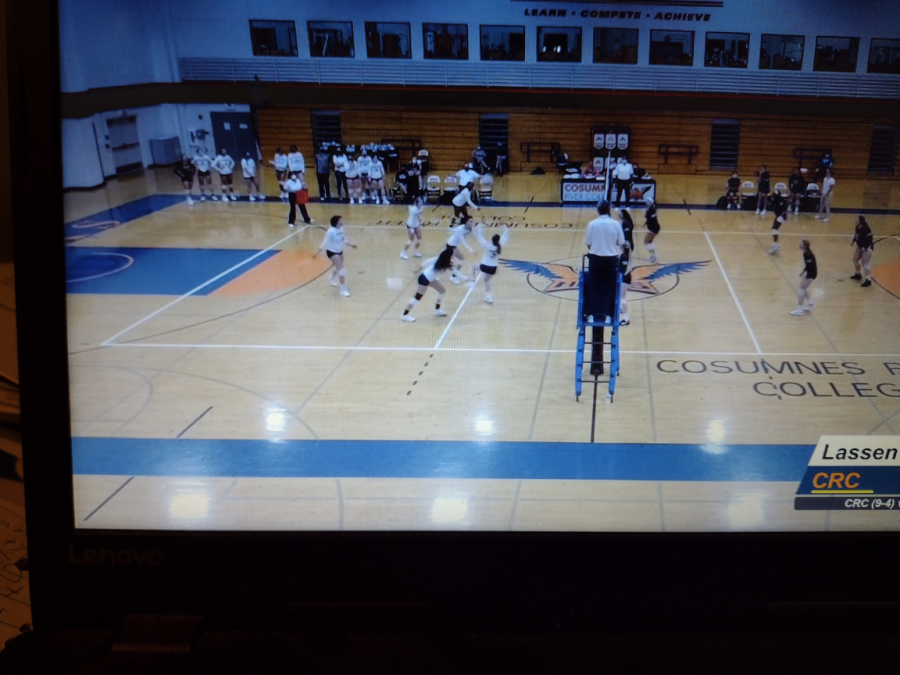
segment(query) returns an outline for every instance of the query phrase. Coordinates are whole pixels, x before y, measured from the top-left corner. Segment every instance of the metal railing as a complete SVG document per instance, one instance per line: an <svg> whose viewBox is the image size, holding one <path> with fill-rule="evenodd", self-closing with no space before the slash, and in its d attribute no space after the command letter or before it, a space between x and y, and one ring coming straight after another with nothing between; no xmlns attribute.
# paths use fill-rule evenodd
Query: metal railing
<svg viewBox="0 0 900 675"><path fill-rule="evenodd" d="M850 98L900 100L900 76L875 74L803 73L748 70L742 72L659 66L617 66L593 64L467 63L428 63L330 59L304 59L288 61L264 57L239 59L209 58L181 58L182 80L189 82L229 81L235 82L297 83L447 87L468 86L491 88L672 92L780 96L819 98Z"/></svg>

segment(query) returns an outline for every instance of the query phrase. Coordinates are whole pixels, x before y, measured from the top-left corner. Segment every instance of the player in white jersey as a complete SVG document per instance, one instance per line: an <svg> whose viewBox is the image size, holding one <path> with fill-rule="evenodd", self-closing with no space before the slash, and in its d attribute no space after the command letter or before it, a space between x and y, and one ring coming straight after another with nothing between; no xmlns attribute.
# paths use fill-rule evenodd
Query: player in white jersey
<svg viewBox="0 0 900 675"><path fill-rule="evenodd" d="M288 167L288 158L286 154L284 154L282 148L278 147L276 150L274 157L269 163L273 165L275 169L276 178L281 189L280 198L283 199L287 199L287 193L284 187L284 184L287 179Z"/></svg>
<svg viewBox="0 0 900 675"><path fill-rule="evenodd" d="M258 197L261 201L265 198L261 195L257 175L257 163L252 157L249 150L241 161L242 174L248 189L249 201L255 201ZM253 193L254 187L256 191L256 197Z"/></svg>
<svg viewBox="0 0 900 675"><path fill-rule="evenodd" d="M485 302L489 304L493 303L492 292L492 281L497 269L497 263L503 247L507 242L509 238L510 231L507 226L502 235L498 234L494 234L488 242L483 235L483 227L480 223L476 231L476 236L484 252L480 266L480 270L484 276L485 296ZM475 275L475 270L473 264L473 278Z"/></svg>
<svg viewBox="0 0 900 675"><path fill-rule="evenodd" d="M356 249L358 247L348 240L344 232L344 225L341 217L335 214L330 221L331 226L327 232L323 241L313 257L317 257L320 251L324 250L332 265L330 277L330 284L335 287L340 280L340 295L346 297L350 295L346 285L346 272L343 253L345 245Z"/></svg>
<svg viewBox="0 0 900 675"><path fill-rule="evenodd" d="M216 201L219 199L213 194L211 171L212 159L207 155L205 147L199 147L195 157L191 161L197 169L198 184L202 201L206 200L206 191L208 188L211 200Z"/></svg>
<svg viewBox="0 0 900 675"><path fill-rule="evenodd" d="M385 174L385 169L382 160L376 156L372 160L371 166L369 172L369 184L372 191L375 196L375 203L380 205L382 202L387 205L389 202L385 188L384 178Z"/></svg>
<svg viewBox="0 0 900 675"><path fill-rule="evenodd" d="M369 175L372 164L372 159L368 154L367 149L363 148L357 160L360 184L361 188L364 192L367 199L369 198Z"/></svg>
<svg viewBox="0 0 900 675"><path fill-rule="evenodd" d="M298 149L296 145L290 145L290 152L287 157L288 161L288 168L289 172L298 174L302 179L305 172L305 163L303 155Z"/></svg>
<svg viewBox="0 0 900 675"><path fill-rule="evenodd" d="M412 309L422 298L429 287L433 287L438 293L435 309L436 316L446 316L446 311L441 306L446 290L440 279L443 273L447 270L456 271L456 264L453 258L453 253L448 247L438 257L427 260L420 269L417 291L406 307L401 318L404 322L412 322L416 319L409 313Z"/></svg>
<svg viewBox="0 0 900 675"><path fill-rule="evenodd" d="M353 204L356 199L361 205L362 201L362 196L361 181L359 171L358 163L355 159L349 158L346 164L346 174L347 188L349 196L349 203Z"/></svg>
<svg viewBox="0 0 900 675"><path fill-rule="evenodd" d="M233 176L233 172L235 165L234 159L228 153L224 147L213 161L212 166L219 174L223 201L238 201L234 193Z"/></svg>
<svg viewBox="0 0 900 675"><path fill-rule="evenodd" d="M472 228L469 222L467 221L450 229L450 235L447 241L446 248L451 250L453 256L460 261L460 267L465 260L464 256L458 248L463 245L470 252L474 252L466 241L466 237L472 232ZM451 283L458 285L463 282L468 280L465 276L454 270L451 276Z"/></svg>
<svg viewBox="0 0 900 675"><path fill-rule="evenodd" d="M453 197L452 202L454 209L454 215L451 220L451 224L455 224L457 218L460 218L460 223L466 223L469 219L468 206L472 206L476 211L480 208L473 203L470 197L474 188L474 183L470 181L462 187L459 193Z"/></svg>
<svg viewBox="0 0 900 675"><path fill-rule="evenodd" d="M414 244L414 257L422 257L419 248L422 240L421 223L421 215L424 210L424 200L420 197L416 197L415 202L409 205L409 216L406 224L408 239L400 255L401 259L408 259L408 250L411 244Z"/></svg>

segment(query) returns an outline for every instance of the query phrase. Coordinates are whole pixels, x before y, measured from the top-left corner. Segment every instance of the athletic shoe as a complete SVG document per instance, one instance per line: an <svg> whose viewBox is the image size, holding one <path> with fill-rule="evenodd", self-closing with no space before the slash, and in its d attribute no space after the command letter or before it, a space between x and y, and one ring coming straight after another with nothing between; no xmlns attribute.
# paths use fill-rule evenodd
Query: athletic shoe
<svg viewBox="0 0 900 675"><path fill-rule="evenodd" d="M806 304L805 308L807 312L812 310L815 307L814 302L811 302L811 301Z"/></svg>
<svg viewBox="0 0 900 675"><path fill-rule="evenodd" d="M354 204L354 198L350 198L349 200L349 204Z"/></svg>
<svg viewBox="0 0 900 675"><path fill-rule="evenodd" d="M759 216L760 215L760 211L758 208L755 213L755 215Z"/></svg>
<svg viewBox="0 0 900 675"><path fill-rule="evenodd" d="M805 311L804 307L799 307L797 308L791 312L791 315L797 316L801 316L803 315Z"/></svg>
<svg viewBox="0 0 900 675"><path fill-rule="evenodd" d="M405 322L413 322L416 320L414 316L407 314L405 314L401 316L401 320Z"/></svg>
<svg viewBox="0 0 900 675"><path fill-rule="evenodd" d="M447 314L445 310L441 309L436 309L435 312L435 316L442 317L447 316Z"/></svg>
<svg viewBox="0 0 900 675"><path fill-rule="evenodd" d="M861 285L861 287L868 287L872 285L872 283L870 279L866 279Z"/></svg>
<svg viewBox="0 0 900 675"><path fill-rule="evenodd" d="M415 250L414 254L412 255L417 258L421 258L422 256L421 252L419 250Z"/></svg>
<svg viewBox="0 0 900 675"><path fill-rule="evenodd" d="M822 219L822 223L823 222L827 223L830 222L830 218L826 217Z"/></svg>
<svg viewBox="0 0 900 675"><path fill-rule="evenodd" d="M249 194L249 201L254 202L252 201L256 201L255 197L251 194L250 196Z"/></svg>
<svg viewBox="0 0 900 675"><path fill-rule="evenodd" d="M190 206L193 206L195 202L194 201L193 199L189 197L187 200L187 204Z"/></svg>
<svg viewBox="0 0 900 675"><path fill-rule="evenodd" d="M728 204L726 208L726 210L731 210L733 209L733 205L732 204Z"/></svg>
<svg viewBox="0 0 900 675"><path fill-rule="evenodd" d="M862 279L862 277L858 272L850 277L851 280L861 281Z"/></svg>
<svg viewBox="0 0 900 675"><path fill-rule="evenodd" d="M626 315L624 316L620 316L620 326L625 326L630 324L630 318Z"/></svg>
<svg viewBox="0 0 900 675"><path fill-rule="evenodd" d="M232 193L230 196L231 201L237 201L238 199L235 194Z"/></svg>
<svg viewBox="0 0 900 675"><path fill-rule="evenodd" d="M648 259L650 263L654 264L658 262L658 258L655 254L651 254Z"/></svg>
<svg viewBox="0 0 900 675"><path fill-rule="evenodd" d="M405 250L400 253L400 258L406 260L408 260L409 257L407 252Z"/></svg>
<svg viewBox="0 0 900 675"><path fill-rule="evenodd" d="M767 215L767 210L763 209L760 215L764 216Z"/></svg>
<svg viewBox="0 0 900 675"><path fill-rule="evenodd" d="M381 200L378 198L376 198L374 203L379 205L381 204Z"/></svg>
<svg viewBox="0 0 900 675"><path fill-rule="evenodd" d="M296 224L289 222L287 223L289 227L294 228Z"/></svg>
<svg viewBox="0 0 900 675"><path fill-rule="evenodd" d="M330 285L334 286L338 286L338 279L337 275L333 274L331 274L329 280Z"/></svg>
<svg viewBox="0 0 900 675"><path fill-rule="evenodd" d="M382 203L386 205L390 204L390 203L389 199L385 197L382 201Z"/></svg>
<svg viewBox="0 0 900 675"><path fill-rule="evenodd" d="M486 304L491 304L493 303L493 299L491 294L490 293L486 293L484 300Z"/></svg>
<svg viewBox="0 0 900 675"><path fill-rule="evenodd" d="M457 277L451 277L450 280L452 284L456 285L460 285L461 282L459 278Z"/></svg>
<svg viewBox="0 0 900 675"><path fill-rule="evenodd" d="M742 210L742 205L739 203L737 206L737 210Z"/></svg>
<svg viewBox="0 0 900 675"><path fill-rule="evenodd" d="M203 195L201 195L200 200L201 201L206 201L206 197Z"/></svg>
<svg viewBox="0 0 900 675"><path fill-rule="evenodd" d="M822 216L820 215L816 215L815 218L817 220L822 220Z"/></svg>
<svg viewBox="0 0 900 675"><path fill-rule="evenodd" d="M215 195L213 195L210 197L212 201L218 201L218 197Z"/></svg>
<svg viewBox="0 0 900 675"><path fill-rule="evenodd" d="M776 243L773 243L768 252L770 255L774 254L780 250L780 245Z"/></svg>
<svg viewBox="0 0 900 675"><path fill-rule="evenodd" d="M339 294L344 297L349 297L350 295L349 291L345 288L341 288Z"/></svg>

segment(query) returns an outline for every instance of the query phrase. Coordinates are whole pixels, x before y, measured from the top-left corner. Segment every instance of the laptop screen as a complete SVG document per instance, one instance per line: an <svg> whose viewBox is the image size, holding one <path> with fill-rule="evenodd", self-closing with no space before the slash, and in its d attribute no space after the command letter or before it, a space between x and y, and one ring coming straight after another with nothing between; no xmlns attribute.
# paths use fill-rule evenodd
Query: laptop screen
<svg viewBox="0 0 900 675"><path fill-rule="evenodd" d="M429 13L403 5L339 0L321 8L302 3L60 1L59 9L66 303L75 528L100 530L685 532L897 530L900 505L900 255L896 117L878 112L897 88L898 49L876 27L900 18L894 6L834 21L779 2L777 14L721 3L698 14L595 10L586 5L456 2ZM808 38L779 34L794 18ZM866 92L867 106L848 105L850 92Z"/></svg>

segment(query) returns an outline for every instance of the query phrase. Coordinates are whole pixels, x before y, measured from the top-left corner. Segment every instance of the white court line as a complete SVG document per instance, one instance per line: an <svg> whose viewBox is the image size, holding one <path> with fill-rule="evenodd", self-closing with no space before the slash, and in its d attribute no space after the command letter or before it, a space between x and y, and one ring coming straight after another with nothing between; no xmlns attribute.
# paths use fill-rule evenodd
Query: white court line
<svg viewBox="0 0 900 675"><path fill-rule="evenodd" d="M705 236L711 249L725 281L748 331L759 355L763 354L760 346L745 314L741 304L727 275L721 261L708 233L704 231Z"/></svg>
<svg viewBox="0 0 900 675"><path fill-rule="evenodd" d="M481 272L479 272L474 279L474 281L445 329L434 347L434 350L438 350L439 348L466 302L476 288L478 280L481 276Z"/></svg>
<svg viewBox="0 0 900 675"><path fill-rule="evenodd" d="M532 354L574 354L576 349L545 349L454 347L441 348L429 347L384 347L317 345L279 345L233 344L153 343L114 343L106 346L120 348L185 349L209 349L289 351L348 351L371 352L454 352ZM789 352L765 353L749 352L695 351L670 351L620 350L623 355L673 356L720 356L724 357L737 356L788 357L794 356L809 357L856 358L900 358L897 353L823 353Z"/></svg>
<svg viewBox="0 0 900 675"><path fill-rule="evenodd" d="M223 272L217 275L205 282L197 286L169 303L104 341L101 346L105 347L112 346L114 340L129 332L138 326L158 315L191 295L235 270L243 266L298 234L306 229L307 225L304 226L262 250L261 250Z"/></svg>

